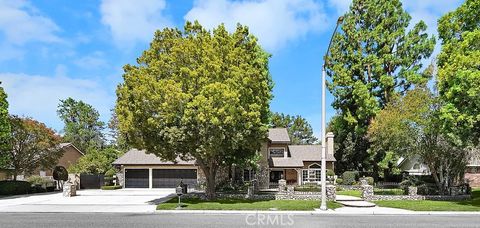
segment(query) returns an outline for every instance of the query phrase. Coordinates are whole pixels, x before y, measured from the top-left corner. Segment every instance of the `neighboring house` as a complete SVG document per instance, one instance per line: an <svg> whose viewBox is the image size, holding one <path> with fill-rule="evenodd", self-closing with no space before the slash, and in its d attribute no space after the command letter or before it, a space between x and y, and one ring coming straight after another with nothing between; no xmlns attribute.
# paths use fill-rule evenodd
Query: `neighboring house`
<svg viewBox="0 0 480 228"><path fill-rule="evenodd" d="M404 172L405 172L409 175L415 176L424 175L429 175L431 174L427 165L424 164L421 159L420 156L416 155L409 158L400 158L397 163L397 167Z"/></svg>
<svg viewBox="0 0 480 228"><path fill-rule="evenodd" d="M419 156L414 156L410 158L400 158L397 164L400 169L410 175L431 175L428 166L424 164ZM469 162L465 171L465 179L469 182L470 186L475 187L480 187L480 159L479 155L480 153L480 149L476 149L472 151L472 156Z"/></svg>
<svg viewBox="0 0 480 228"><path fill-rule="evenodd" d="M77 148L71 143L62 143L58 145L64 152L62 156L57 162L55 166L62 166L68 169L71 165L76 163L81 156L85 155ZM32 175L38 175L44 177L48 177L52 178L53 174L53 169L46 170L41 168L38 168L37 170L32 173ZM14 179L13 178L10 174L11 173L11 169L7 170L1 170L0 168L0 180L10 179ZM16 180L22 180L26 178L25 175L18 175Z"/></svg>
<svg viewBox="0 0 480 228"><path fill-rule="evenodd" d="M260 189L267 189L278 184L278 180L285 179L289 185L300 185L306 183L320 183L321 154L321 145L290 145L291 141L285 128L275 128L269 129L268 140L262 144L260 151L262 156L257 171L247 169L243 171L243 179L246 181L257 179ZM126 188L149 188L176 187L181 180L185 183L191 186L196 186L204 182L205 178L202 171L195 163L195 161L184 161L179 159L175 162L167 161L163 161L155 155L146 153L140 150L132 149L112 163L121 169L119 176L120 182ZM327 169L334 169L334 165L335 159L333 155L333 133L327 134ZM217 179L222 178L226 173L218 173Z"/></svg>

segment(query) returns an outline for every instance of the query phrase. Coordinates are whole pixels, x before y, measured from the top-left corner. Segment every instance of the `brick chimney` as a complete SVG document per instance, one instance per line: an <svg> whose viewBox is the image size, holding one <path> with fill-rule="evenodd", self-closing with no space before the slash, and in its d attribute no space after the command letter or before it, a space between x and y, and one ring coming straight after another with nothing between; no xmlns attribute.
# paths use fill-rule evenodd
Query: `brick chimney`
<svg viewBox="0 0 480 228"><path fill-rule="evenodd" d="M328 132L326 135L326 142L327 156L329 155L333 156L334 154L334 136L333 132Z"/></svg>

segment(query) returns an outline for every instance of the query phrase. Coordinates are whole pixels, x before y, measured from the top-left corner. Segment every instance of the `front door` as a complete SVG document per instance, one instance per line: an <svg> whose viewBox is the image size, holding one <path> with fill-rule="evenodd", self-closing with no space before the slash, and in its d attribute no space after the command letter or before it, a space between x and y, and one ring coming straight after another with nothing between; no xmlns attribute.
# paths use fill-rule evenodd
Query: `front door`
<svg viewBox="0 0 480 228"><path fill-rule="evenodd" d="M284 178L284 176L283 171L270 171L270 182L273 183L278 183L279 180Z"/></svg>

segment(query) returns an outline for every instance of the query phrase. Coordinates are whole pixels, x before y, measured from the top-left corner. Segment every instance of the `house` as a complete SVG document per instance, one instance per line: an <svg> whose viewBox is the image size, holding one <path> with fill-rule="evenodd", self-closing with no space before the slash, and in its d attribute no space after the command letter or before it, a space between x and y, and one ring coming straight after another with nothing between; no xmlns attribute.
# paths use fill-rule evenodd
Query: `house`
<svg viewBox="0 0 480 228"><path fill-rule="evenodd" d="M71 165L76 163L78 159L84 155L82 151L77 148L71 143L62 143L58 145L63 151L62 157L60 157L55 166L62 166L68 169ZM48 177L53 178L53 169L44 169L40 167L30 175L38 175L44 177ZM13 169L0 169L0 180L13 179L13 178L10 174ZM25 175L18 175L16 180L25 180Z"/></svg>
<svg viewBox="0 0 480 228"><path fill-rule="evenodd" d="M400 158L398 162L397 161L397 166L403 171L409 175L416 175L414 176L423 175L431 175L430 171L427 165L425 165L419 156L416 155L409 158ZM466 168L464 177L466 181L467 180L471 187L480 187L480 159L479 155L480 153L480 149L478 148L473 150L472 151L472 156L469 161Z"/></svg>
<svg viewBox="0 0 480 228"><path fill-rule="evenodd" d="M261 158L259 162L259 166L257 170L249 169L244 169L244 174L242 178L247 181L257 179L260 189L266 189L275 187L280 179L285 179L289 185L301 185L307 183L320 183L321 155L321 145L292 145L286 128L274 128L269 130L267 139L262 145L260 149ZM206 181L203 173L193 160L189 161L185 161L178 159L174 162L170 161L164 161L152 154L148 154L141 150L132 149L112 163L120 169L119 178L120 183L126 188L151 188L176 187L180 181L191 186L196 186ZM328 132L327 139L326 168L333 170L335 161L333 149L333 134ZM221 176L226 174L221 171L217 176Z"/></svg>

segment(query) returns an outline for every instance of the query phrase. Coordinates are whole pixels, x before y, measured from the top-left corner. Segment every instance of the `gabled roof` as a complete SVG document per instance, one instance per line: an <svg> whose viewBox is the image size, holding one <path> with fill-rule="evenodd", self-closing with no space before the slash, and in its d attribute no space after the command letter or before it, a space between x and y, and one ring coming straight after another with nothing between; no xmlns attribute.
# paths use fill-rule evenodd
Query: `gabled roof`
<svg viewBox="0 0 480 228"><path fill-rule="evenodd" d="M59 146L62 150L63 148L71 146L73 148L79 153L83 156L85 154L76 147L75 146L74 144L70 143L60 143Z"/></svg>
<svg viewBox="0 0 480 228"><path fill-rule="evenodd" d="M303 167L305 162L321 161L321 145L288 145L290 156L286 158L282 157L273 157L269 159L269 163L270 167ZM326 153L326 161L337 161L333 155Z"/></svg>
<svg viewBox="0 0 480 228"><path fill-rule="evenodd" d="M270 128L268 132L268 139L273 143L279 143L290 144L291 142L286 128Z"/></svg>
<svg viewBox="0 0 480 228"><path fill-rule="evenodd" d="M192 161L184 161L180 159L177 159L176 162L168 161L161 160L160 158L153 154L148 154L143 150L131 149L122 156L113 162L112 164L117 165L194 165L196 161L190 160Z"/></svg>

